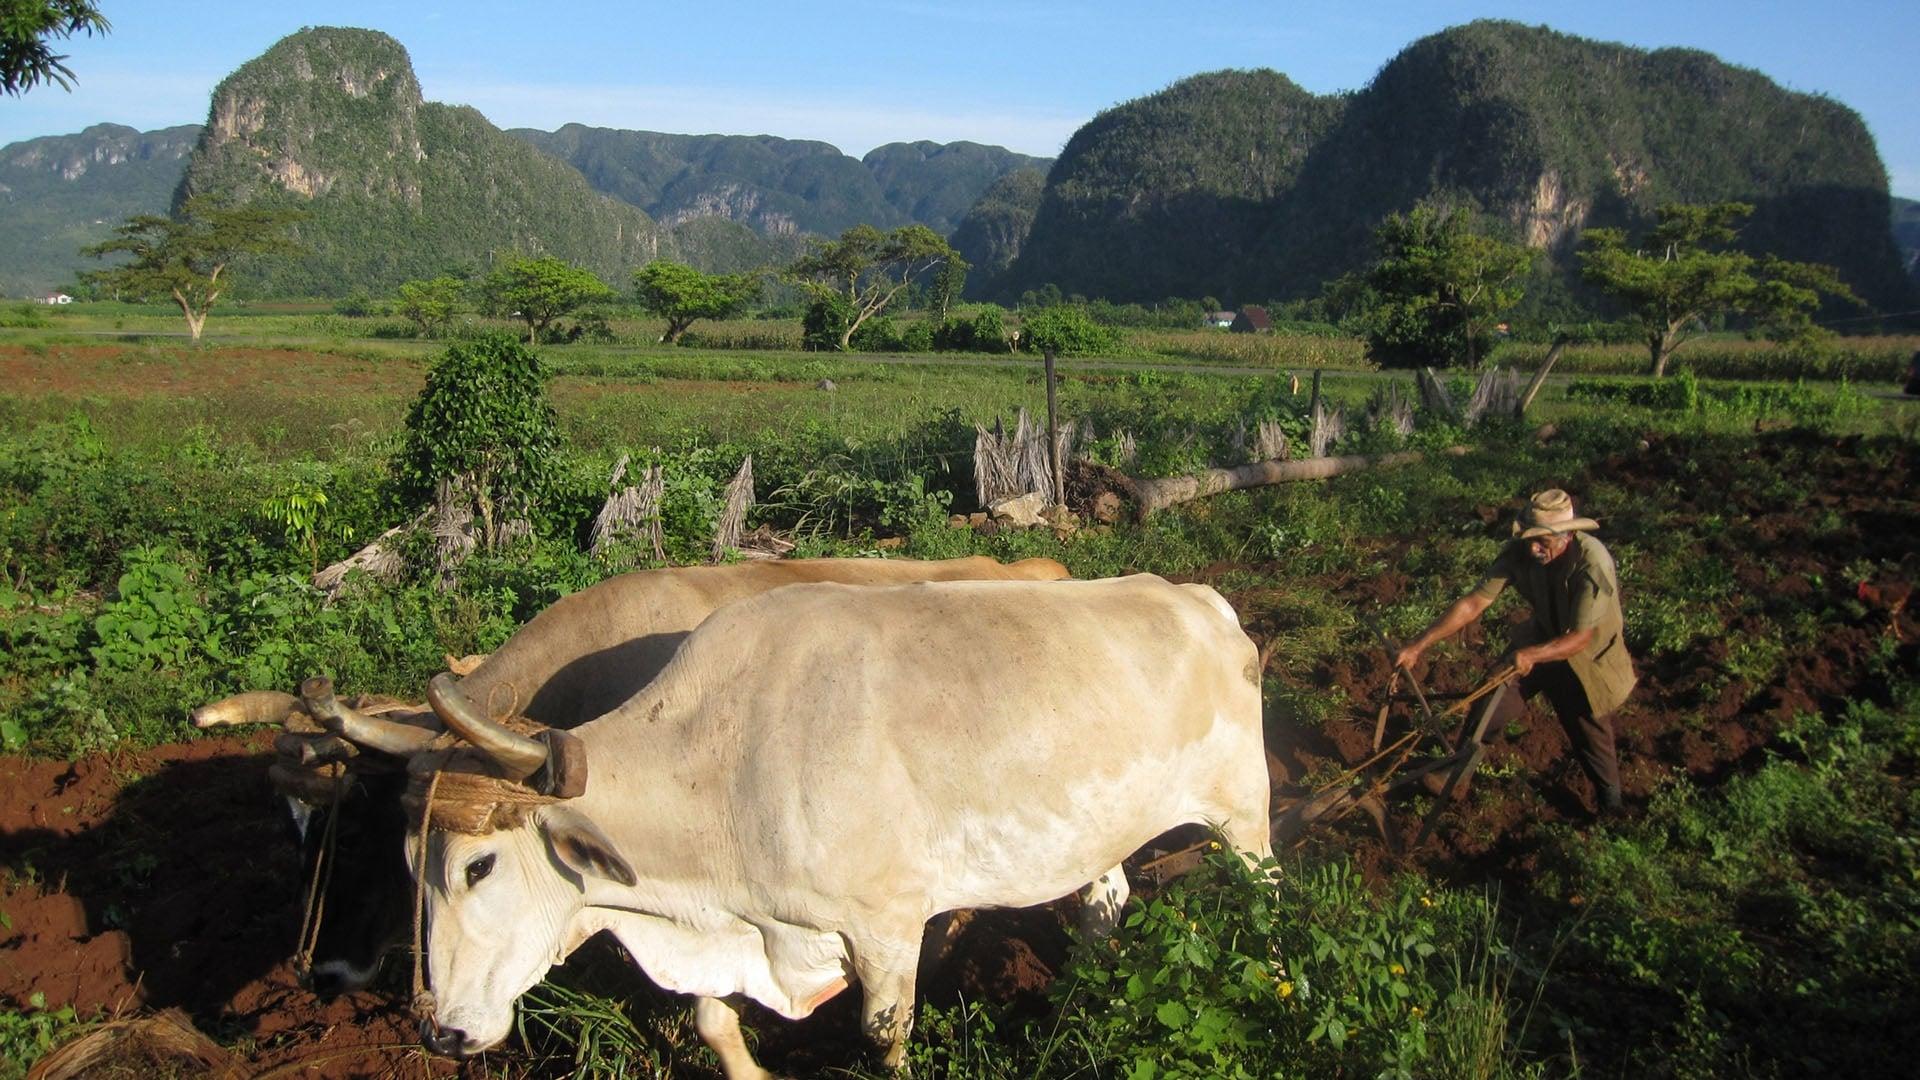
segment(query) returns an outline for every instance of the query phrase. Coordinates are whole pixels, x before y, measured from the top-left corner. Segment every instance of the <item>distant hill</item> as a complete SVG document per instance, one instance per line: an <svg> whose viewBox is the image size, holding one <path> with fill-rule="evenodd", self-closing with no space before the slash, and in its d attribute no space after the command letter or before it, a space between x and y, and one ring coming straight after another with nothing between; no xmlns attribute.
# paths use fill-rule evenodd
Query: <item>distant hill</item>
<svg viewBox="0 0 1920 1080"><path fill-rule="evenodd" d="M951 234L950 243L971 266L966 289L969 296L981 297L995 295L997 279L1017 257L1028 235L1043 194L1046 180L1044 172L1034 168L1023 168L1007 174L994 182L970 209Z"/></svg>
<svg viewBox="0 0 1920 1080"><path fill-rule="evenodd" d="M77 134L25 140L0 148L0 295L38 295L70 286L76 271L96 267L98 261L79 255L79 248L108 238L113 227L134 214L166 212L201 128L189 125L142 133L121 125L99 124Z"/></svg>
<svg viewBox="0 0 1920 1080"><path fill-rule="evenodd" d="M1913 290L1893 247L1886 175L1870 135L1856 112L1828 98L1785 90L1763 75L1688 49L1640 50L1508 22L1477 22L1419 39L1390 61L1365 89L1344 97L1315 97L1270 70L1201 75L1101 114L1075 134L1051 172L1030 235L999 287L1007 295L1050 282L1064 290L1128 301L1211 294L1233 303L1308 296L1370 257L1373 224L1424 199L1477 204L1514 236L1548 252L1547 286L1572 290L1572 251L1581 229L1599 225L1643 225L1660 203L1744 199L1758 208L1743 236L1749 247L1837 266L1853 287L1883 311L1909 306Z"/></svg>
<svg viewBox="0 0 1920 1080"><path fill-rule="evenodd" d="M832 236L861 222L885 229L909 223L924 224L945 236L994 180L1014 169L1047 164L1046 160L974 143L896 143L876 148L860 161L825 143L768 136L682 135L569 125L552 132L515 128L508 133L577 168L597 190L641 208L663 223L673 224L709 215L741 222L769 237L808 233Z"/></svg>
<svg viewBox="0 0 1920 1080"><path fill-rule="evenodd" d="M1910 277L1920 282L1920 201L1894 197L1892 203L1893 236L1903 263Z"/></svg>
<svg viewBox="0 0 1920 1080"><path fill-rule="evenodd" d="M407 279L483 269L498 255L555 253L586 266L618 286L631 268L674 250L670 237L642 211L593 191L579 173L498 130L471 108L424 102L406 50L387 34L356 29L310 28L285 38L223 80L214 91L208 122L182 181L182 196L217 190L236 199L302 206L312 216L297 231L309 254L258 261L242 277L257 294L336 295L355 289L383 291Z"/></svg>
<svg viewBox="0 0 1920 1080"><path fill-rule="evenodd" d="M910 143L891 143L872 149L862 160L888 201L908 221L927 226L943 236L949 235L986 191L999 180L1015 171L1030 170L1044 174L1052 159L1037 158L993 146L964 141L943 144L919 141Z"/></svg>

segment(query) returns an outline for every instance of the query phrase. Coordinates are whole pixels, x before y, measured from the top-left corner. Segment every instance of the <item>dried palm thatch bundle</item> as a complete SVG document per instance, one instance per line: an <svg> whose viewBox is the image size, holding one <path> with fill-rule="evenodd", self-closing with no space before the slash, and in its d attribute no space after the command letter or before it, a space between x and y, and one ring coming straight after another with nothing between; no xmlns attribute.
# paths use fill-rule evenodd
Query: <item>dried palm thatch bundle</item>
<svg viewBox="0 0 1920 1080"><path fill-rule="evenodd" d="M154 1016L103 1023L42 1057L27 1073L29 1080L74 1080L91 1075L116 1076L201 1076L235 1080L249 1073L242 1063L195 1028L183 1011L169 1008Z"/></svg>
<svg viewBox="0 0 1920 1080"><path fill-rule="evenodd" d="M1460 413L1444 383L1431 367L1420 369L1416 377L1423 407L1451 422L1459 422Z"/></svg>
<svg viewBox="0 0 1920 1080"><path fill-rule="evenodd" d="M1414 409L1412 400L1399 381L1391 381L1375 389L1366 406L1366 413L1369 429L1375 431L1390 431L1402 437L1412 434L1414 427Z"/></svg>
<svg viewBox="0 0 1920 1080"><path fill-rule="evenodd" d="M374 580L386 582L398 581L405 571L405 558L398 549L399 537L409 526L396 526L345 559L325 567L313 575L311 580L314 587L327 594L329 600L336 596L347 582L349 574L356 570L361 571Z"/></svg>
<svg viewBox="0 0 1920 1080"><path fill-rule="evenodd" d="M590 553L600 556L616 543L630 538L644 536L651 542L652 556L656 561L665 562L663 530L660 507L664 491L663 471L658 464L649 466L638 484L621 487L629 457L623 454L616 465L610 483L613 492L603 505L590 531Z"/></svg>
<svg viewBox="0 0 1920 1080"><path fill-rule="evenodd" d="M463 475L442 480L437 484L435 501L430 513L429 527L433 538L434 563L441 586L450 590L457 583L459 566L477 549L469 478Z"/></svg>
<svg viewBox="0 0 1920 1080"><path fill-rule="evenodd" d="M744 527L745 515L754 502L752 456L748 455L728 487L725 496L725 504L717 524L710 559L712 563L720 563L728 550L738 547Z"/></svg>
<svg viewBox="0 0 1920 1080"><path fill-rule="evenodd" d="M1023 408L1018 412L1014 432L1009 435L998 417L991 431L976 424L975 470L976 495L983 507L1026 493L1040 493L1048 505L1058 501L1054 492L1045 432ZM1058 430L1058 450L1062 461L1069 460L1080 431L1078 425L1070 424Z"/></svg>
<svg viewBox="0 0 1920 1080"><path fill-rule="evenodd" d="M1519 373L1511 369L1504 372L1498 367L1491 367L1482 373L1463 415L1464 422L1471 426L1486 417L1510 417L1515 415L1522 390Z"/></svg>
<svg viewBox="0 0 1920 1080"><path fill-rule="evenodd" d="M1278 420L1266 419L1259 422L1255 431L1252 461L1286 460L1290 452L1287 436Z"/></svg>
<svg viewBox="0 0 1920 1080"><path fill-rule="evenodd" d="M1309 440L1310 457L1317 458L1326 457L1328 449L1346 434L1344 412L1338 408L1330 408L1323 402L1317 402L1312 412Z"/></svg>

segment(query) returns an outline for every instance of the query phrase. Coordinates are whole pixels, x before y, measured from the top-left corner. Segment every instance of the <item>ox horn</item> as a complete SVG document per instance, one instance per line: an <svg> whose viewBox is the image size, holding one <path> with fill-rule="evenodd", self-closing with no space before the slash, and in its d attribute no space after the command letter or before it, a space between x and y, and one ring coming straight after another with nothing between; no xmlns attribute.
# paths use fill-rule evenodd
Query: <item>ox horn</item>
<svg viewBox="0 0 1920 1080"><path fill-rule="evenodd" d="M198 728L206 729L218 727L265 723L282 723L291 712L303 710L301 701L293 695L276 691L250 691L231 696L214 703L197 707L190 712L191 722Z"/></svg>
<svg viewBox="0 0 1920 1080"><path fill-rule="evenodd" d="M331 680L316 675L301 684L301 697L308 711L323 722L330 731L359 746L397 756L407 756L425 748L436 737L435 732L369 716L341 703L335 698Z"/></svg>
<svg viewBox="0 0 1920 1080"><path fill-rule="evenodd" d="M446 726L483 752L511 774L513 780L523 780L539 770L547 762L548 750L545 743L514 732L486 718L462 692L450 674L441 672L430 680L427 694L428 702Z"/></svg>

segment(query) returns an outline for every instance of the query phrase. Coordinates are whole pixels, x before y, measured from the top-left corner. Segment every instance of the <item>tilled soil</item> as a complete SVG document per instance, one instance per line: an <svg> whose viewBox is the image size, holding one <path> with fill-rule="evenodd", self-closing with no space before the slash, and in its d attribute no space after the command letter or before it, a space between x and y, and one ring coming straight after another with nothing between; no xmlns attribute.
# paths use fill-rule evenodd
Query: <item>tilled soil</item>
<svg viewBox="0 0 1920 1080"><path fill-rule="evenodd" d="M20 1009L38 994L49 1008L71 1003L82 1015L132 1016L175 1007L235 1055L235 1074L316 1077L481 1075L488 1065L516 1070L517 1057L459 1065L423 1055L405 1005L406 965L394 963L378 990L323 1003L297 985L288 959L301 922L303 873L286 817L266 779L269 737L218 737L65 763L0 756L0 1004ZM1782 723L1798 713L1886 695L1868 661L1891 648L1896 671L1920 670L1920 623L1906 603L1920 564L1910 553L1920 529L1910 444L1878 443L1864 465L1859 442L1788 431L1738 445L1669 437L1596 463L1566 485L1578 498L1603 485L1673 508L1664 523L1612 521L1612 531L1652 547L1656 529L1683 528L1731 566L1741 594L1766 596L1763 605L1730 603L1728 632L1679 654L1640 659L1641 687L1616 719L1628 800L1642 800L1677 771L1707 783L1751 765ZM1425 797L1396 796L1389 804L1390 839L1359 815L1311 830L1303 844L1347 852L1372 874L1415 868L1450 881L1506 881L1524 889L1548 823L1585 823L1593 796L1550 712L1534 711L1520 731L1498 741L1470 795L1445 810L1434 838L1417 852L1395 853L1417 826ZM923 977L923 995L944 1002L987 999L1044 1006L1042 992L1065 957L1071 902L1046 910L982 913L964 925L945 964ZM1276 777L1279 801L1301 796L1300 778L1333 774L1370 758L1374 712L1387 690L1389 660L1371 648L1299 670L1276 664L1269 674L1310 690L1339 690L1357 711L1317 727L1273 725L1296 734L1270 749L1287 775ZM856 1044L853 994L846 994L798 1026L760 1018L760 1052L770 1065L800 1074L841 1064ZM1816 643L1759 685L1739 678L1728 660L1746 621L1810 606L1823 617ZM1409 579L1395 569L1375 576L1309 582L1362 611L1401 600ZM1491 656L1467 648L1438 658L1422 685L1435 694L1470 688ZM1274 615L1260 589L1227 593L1257 640L1274 631ZM1222 584L1281 567L1218 565L1193 576ZM682 1008L633 974L637 1010ZM1504 524L1505 507L1474 507L1491 537ZM1396 566L1415 540L1377 545L1384 565ZM619 965L612 949L593 945L577 965ZM1389 729L1404 731L1413 710L1399 704ZM1879 568L1869 580L1852 580L1859 565Z"/></svg>

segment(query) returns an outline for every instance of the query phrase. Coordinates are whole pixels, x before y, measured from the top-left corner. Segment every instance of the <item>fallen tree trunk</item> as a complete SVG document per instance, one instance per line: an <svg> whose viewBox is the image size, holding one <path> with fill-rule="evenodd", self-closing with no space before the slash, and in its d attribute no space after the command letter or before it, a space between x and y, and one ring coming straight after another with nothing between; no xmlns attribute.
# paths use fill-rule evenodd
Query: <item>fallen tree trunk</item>
<svg viewBox="0 0 1920 1080"><path fill-rule="evenodd" d="M1170 506L1223 492L1294 481L1323 479L1364 469L1413 463L1423 459L1426 455L1418 451L1404 451L1380 455L1355 455L1287 461L1267 461L1231 468L1210 469L1200 473L1170 478L1134 480L1138 518L1143 520L1155 512ZM1453 447L1444 452L1450 454L1465 453L1465 447Z"/></svg>

